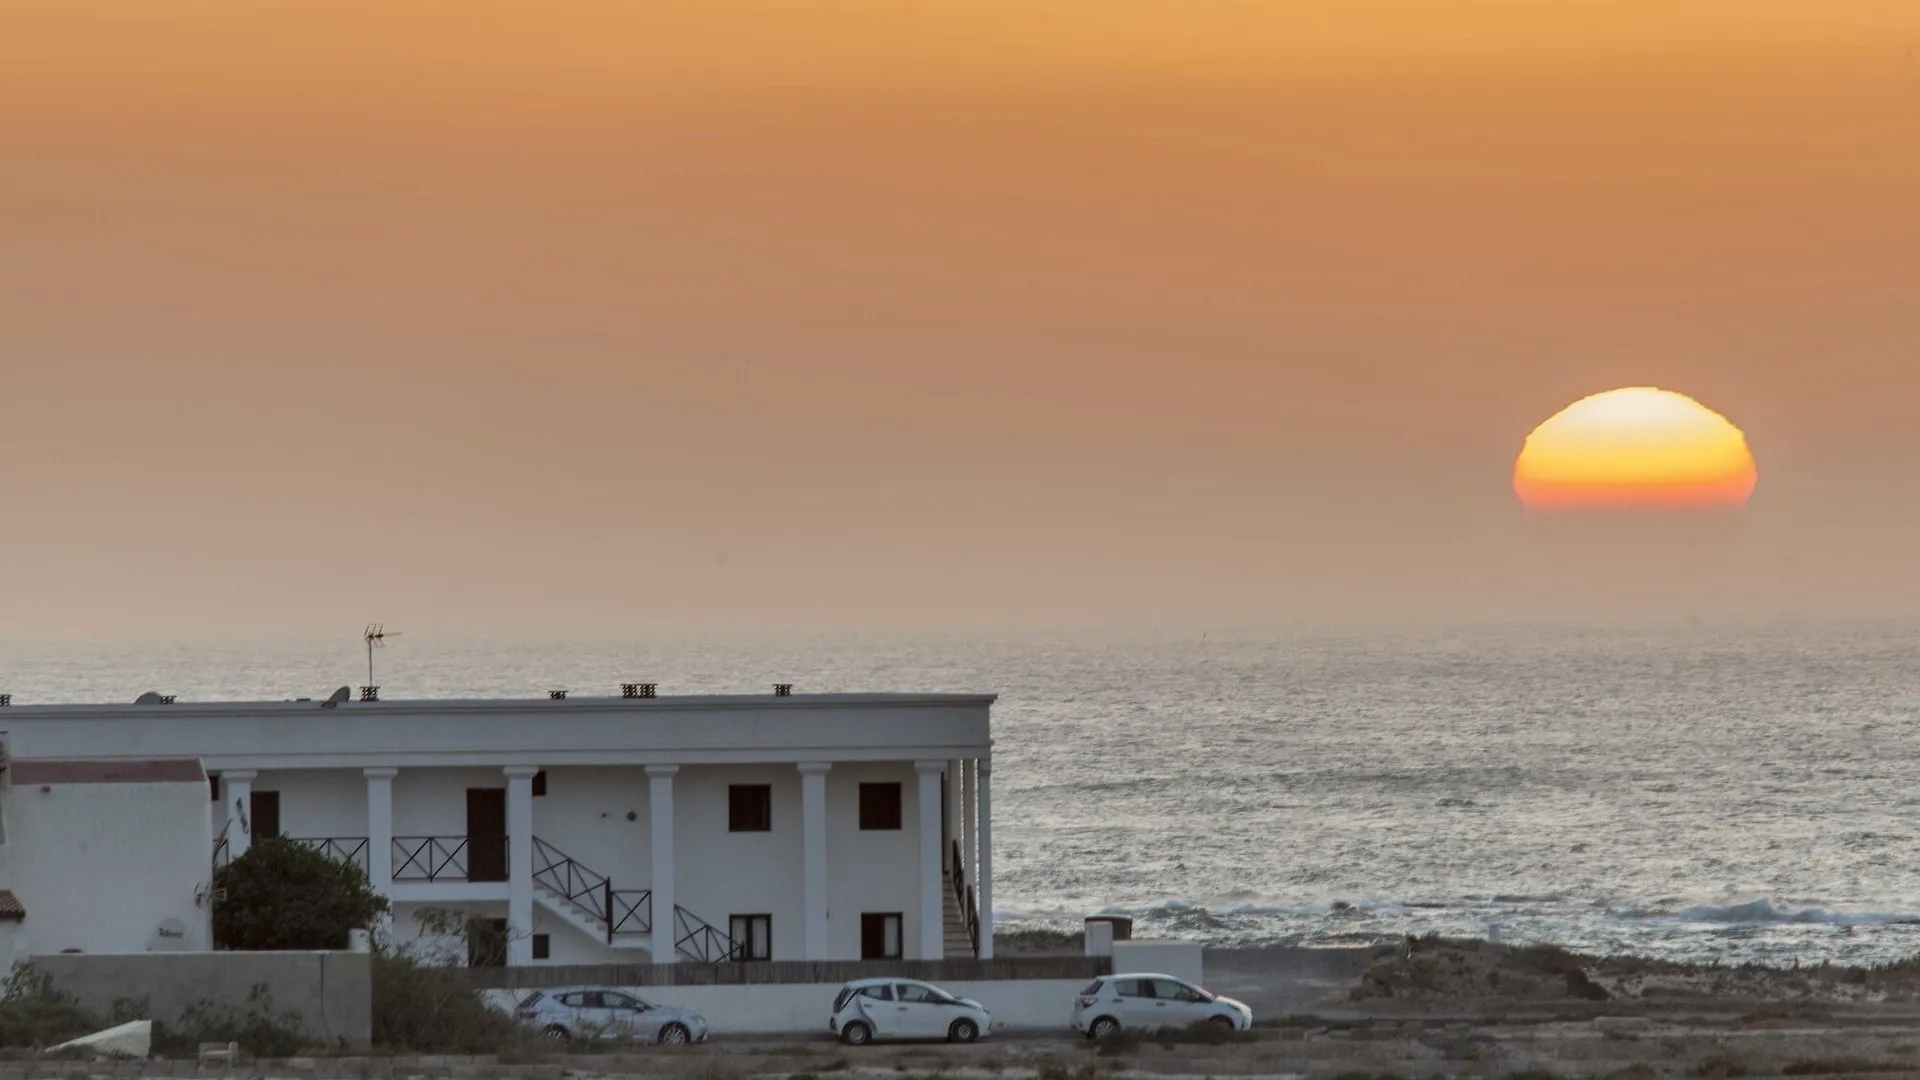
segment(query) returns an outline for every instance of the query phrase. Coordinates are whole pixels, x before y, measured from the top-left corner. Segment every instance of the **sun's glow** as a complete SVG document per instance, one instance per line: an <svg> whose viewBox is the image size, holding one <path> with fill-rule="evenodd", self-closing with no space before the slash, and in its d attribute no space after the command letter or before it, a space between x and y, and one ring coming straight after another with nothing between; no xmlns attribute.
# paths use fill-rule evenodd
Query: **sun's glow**
<svg viewBox="0 0 1920 1080"><path fill-rule="evenodd" d="M1514 491L1529 510L1730 508L1745 505L1757 486L1757 468L1743 432L1726 418L1682 394L1650 387L1636 387L1610 391L1579 400L1545 421L1529 435L1515 465Z"/></svg>

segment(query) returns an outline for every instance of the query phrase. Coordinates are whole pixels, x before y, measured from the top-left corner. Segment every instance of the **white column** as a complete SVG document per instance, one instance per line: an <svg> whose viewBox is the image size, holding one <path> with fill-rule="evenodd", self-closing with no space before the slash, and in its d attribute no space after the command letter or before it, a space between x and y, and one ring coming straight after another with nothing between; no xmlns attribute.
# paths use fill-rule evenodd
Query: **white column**
<svg viewBox="0 0 1920 1080"><path fill-rule="evenodd" d="M390 896L392 879L392 785L397 773L396 768L367 768L362 771L366 782L368 818L367 839L367 870L371 889L382 896ZM392 942L392 914L390 910L381 920L381 925L369 928L378 940Z"/></svg>
<svg viewBox="0 0 1920 1080"><path fill-rule="evenodd" d="M976 851L976 819L977 787L976 762L970 758L961 764L962 790L962 861L969 886L977 886L978 878Z"/></svg>
<svg viewBox="0 0 1920 1080"><path fill-rule="evenodd" d="M810 961L829 960L828 864L827 841L827 776L831 768L830 763L802 763L797 766L802 778L803 838L804 958Z"/></svg>
<svg viewBox="0 0 1920 1080"><path fill-rule="evenodd" d="M919 824L920 873L920 947L915 959L938 960L944 956L943 898L941 884L941 792L940 779L946 763L940 761L919 761L914 764L918 776L917 793Z"/></svg>
<svg viewBox="0 0 1920 1080"><path fill-rule="evenodd" d="M674 963L678 961L675 939L676 920L673 781L679 766L647 766L646 771L649 780L651 845L651 948L653 963Z"/></svg>
<svg viewBox="0 0 1920 1080"><path fill-rule="evenodd" d="M366 782L367 806L367 867L369 880L375 892L386 895L390 892L392 880L392 839L393 835L392 788L398 770L394 768L367 768L362 771Z"/></svg>
<svg viewBox="0 0 1920 1080"><path fill-rule="evenodd" d="M991 793L991 759L984 757L978 760L979 840L978 899L980 926L979 959L993 959L993 883Z"/></svg>
<svg viewBox="0 0 1920 1080"><path fill-rule="evenodd" d="M251 807L252 784L257 775L254 770L227 771L222 775L227 820L226 833L229 859L237 859L250 849L252 836Z"/></svg>
<svg viewBox="0 0 1920 1080"><path fill-rule="evenodd" d="M503 769L508 781L507 800L508 852L508 929L507 960L508 966L529 966L532 962L533 904L533 822L532 779L539 770L536 766L510 766Z"/></svg>

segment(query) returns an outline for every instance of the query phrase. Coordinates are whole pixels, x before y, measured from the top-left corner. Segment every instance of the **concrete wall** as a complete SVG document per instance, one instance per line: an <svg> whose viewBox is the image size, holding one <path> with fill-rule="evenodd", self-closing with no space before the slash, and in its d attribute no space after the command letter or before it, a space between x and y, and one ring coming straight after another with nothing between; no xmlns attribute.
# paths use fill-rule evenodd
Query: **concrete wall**
<svg viewBox="0 0 1920 1080"><path fill-rule="evenodd" d="M121 955L35 955L30 963L49 974L55 987L78 996L83 1006L105 1017L116 999L145 997L155 1020L172 1021L195 1003L208 1002L245 1014L255 987L264 987L273 1014L294 1013L303 1029L319 1045L360 1049L371 1045L371 956L364 953L332 952L205 952L197 953Z"/></svg>
<svg viewBox="0 0 1920 1080"><path fill-rule="evenodd" d="M28 914L9 936L16 951L5 958L9 962L23 952L57 953L74 948L88 953L203 950L211 947L210 914L195 898L210 885L212 835L209 825L209 787L201 783L118 783L9 786L5 796L6 843L0 851L0 880L17 895Z"/></svg>
<svg viewBox="0 0 1920 1080"><path fill-rule="evenodd" d="M1149 973L1166 975L1204 988L1203 950L1200 944L1191 942L1148 940L1115 941L1111 948L1114 974Z"/></svg>
<svg viewBox="0 0 1920 1080"><path fill-rule="evenodd" d="M706 1017L715 1036L825 1033L839 983L814 984L632 987L623 989L646 1001L691 1009ZM992 1014L995 1029L1068 1032L1075 996L1091 979L1026 979L940 983L949 993L979 1001ZM484 992L493 1005L508 1011L530 992L522 990L495 990Z"/></svg>

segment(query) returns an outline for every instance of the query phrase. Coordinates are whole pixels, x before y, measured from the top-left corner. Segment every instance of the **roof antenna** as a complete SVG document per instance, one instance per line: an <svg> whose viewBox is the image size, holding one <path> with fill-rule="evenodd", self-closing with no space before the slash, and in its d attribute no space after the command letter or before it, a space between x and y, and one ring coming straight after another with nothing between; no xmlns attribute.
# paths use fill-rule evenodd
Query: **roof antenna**
<svg viewBox="0 0 1920 1080"><path fill-rule="evenodd" d="M384 647L384 642L387 637L402 636L401 632L386 632L382 623L370 623L363 634L368 653L368 686L377 686L374 676L374 652L376 648Z"/></svg>

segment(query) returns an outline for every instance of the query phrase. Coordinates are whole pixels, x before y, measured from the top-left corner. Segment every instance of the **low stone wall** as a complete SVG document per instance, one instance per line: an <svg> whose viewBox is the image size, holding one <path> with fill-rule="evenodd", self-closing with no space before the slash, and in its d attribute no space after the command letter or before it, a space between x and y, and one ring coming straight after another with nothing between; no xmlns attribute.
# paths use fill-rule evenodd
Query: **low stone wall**
<svg viewBox="0 0 1920 1080"><path fill-rule="evenodd" d="M47 974L55 988L75 996L83 1007L104 1018L111 1014L116 1001L145 998L152 1018L161 1022L177 1021L185 1010L203 1003L243 1015L260 1006L299 1024L310 1039L327 1046L361 1050L371 1045L372 958L364 952L206 952L200 953L64 954L31 957L31 965Z"/></svg>
<svg viewBox="0 0 1920 1080"><path fill-rule="evenodd" d="M940 984L1038 980L1088 980L1114 972L1112 957L1069 956L1065 957L1024 957L990 960L786 962L568 965L542 965L469 969L475 986L483 989L526 990L568 986L669 987L770 985L839 985L858 979L880 977L908 978Z"/></svg>

